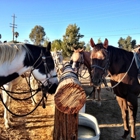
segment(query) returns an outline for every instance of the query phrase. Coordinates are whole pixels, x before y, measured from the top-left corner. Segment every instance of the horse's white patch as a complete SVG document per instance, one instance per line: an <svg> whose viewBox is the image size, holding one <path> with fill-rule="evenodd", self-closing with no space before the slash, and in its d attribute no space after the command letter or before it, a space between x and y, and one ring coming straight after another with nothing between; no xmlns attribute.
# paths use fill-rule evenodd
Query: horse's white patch
<svg viewBox="0 0 140 140"><path fill-rule="evenodd" d="M46 74L43 74L39 73L38 69L35 69L33 72L34 77L43 83L45 84L43 85L48 84L44 82L46 82ZM47 74L48 77L50 82L53 83L54 83L58 84L58 80L57 77L52 77L55 76L56 76L56 70L55 69L51 71L49 71L51 72Z"/></svg>
<svg viewBox="0 0 140 140"><path fill-rule="evenodd" d="M7 76L13 73L20 71L22 71L22 69L25 69L23 65L23 61L25 57L25 51L23 51L23 53L19 56L17 55L12 62L4 62L4 63L0 65L0 76ZM26 70L23 70L24 73Z"/></svg>

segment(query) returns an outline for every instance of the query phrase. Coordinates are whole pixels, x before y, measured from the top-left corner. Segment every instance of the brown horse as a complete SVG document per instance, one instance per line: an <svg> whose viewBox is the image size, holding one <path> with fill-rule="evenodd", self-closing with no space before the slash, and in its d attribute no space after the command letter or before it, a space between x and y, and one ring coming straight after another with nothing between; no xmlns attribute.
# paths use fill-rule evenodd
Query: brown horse
<svg viewBox="0 0 140 140"><path fill-rule="evenodd" d="M96 45L91 37L90 42L90 43L93 49L91 55L91 59L92 59L91 63L92 67L92 73L91 71L92 76L92 80L93 84L97 86L98 85L102 82L102 76L106 70L109 70L111 77L111 84L115 94L116 94L116 98L120 107L122 115L122 117L124 125L124 133L122 137L123 138L125 139L129 133L130 129L131 131L131 140L136 140L135 127L137 110L138 108L138 102L137 98L140 92L140 85L137 78L138 74L138 70L135 62L134 55L133 53L119 48L108 45L108 41L106 38L103 44L101 43ZM130 123L130 127L132 128L129 128L129 121Z"/></svg>
<svg viewBox="0 0 140 140"><path fill-rule="evenodd" d="M72 64L72 68L78 73L80 66L83 64L86 66L90 75L90 80L91 78L91 63L90 65L91 60L90 58L91 52L85 51L82 49L76 49L78 50L74 50L74 51L71 58L70 63ZM93 91L91 93L93 92L93 100L95 103L96 95L96 90L98 94L97 96L98 96L97 102L100 107L101 105L101 94L100 96L101 90L101 86L95 87L93 85ZM105 84L106 86L108 85L106 84ZM91 85L91 80L90 83Z"/></svg>

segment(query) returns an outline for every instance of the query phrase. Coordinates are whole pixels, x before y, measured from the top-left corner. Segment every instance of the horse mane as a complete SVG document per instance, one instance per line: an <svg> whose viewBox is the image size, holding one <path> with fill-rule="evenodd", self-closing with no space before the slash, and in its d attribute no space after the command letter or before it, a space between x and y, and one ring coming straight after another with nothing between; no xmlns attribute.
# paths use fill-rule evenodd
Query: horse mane
<svg viewBox="0 0 140 140"><path fill-rule="evenodd" d="M128 55L132 56L134 54L132 52L125 50L121 48L119 48L109 45L107 49L109 51L114 53L112 54L116 54L116 57L117 55L120 59L120 57L124 57L125 55L129 56Z"/></svg>
<svg viewBox="0 0 140 140"><path fill-rule="evenodd" d="M16 43L18 44L12 43L3 43L1 44L0 45L0 64L2 64L7 61L8 62L12 62L12 61L15 57L16 55L20 56L23 50L25 49L29 57L29 53L31 56L30 52L24 43Z"/></svg>

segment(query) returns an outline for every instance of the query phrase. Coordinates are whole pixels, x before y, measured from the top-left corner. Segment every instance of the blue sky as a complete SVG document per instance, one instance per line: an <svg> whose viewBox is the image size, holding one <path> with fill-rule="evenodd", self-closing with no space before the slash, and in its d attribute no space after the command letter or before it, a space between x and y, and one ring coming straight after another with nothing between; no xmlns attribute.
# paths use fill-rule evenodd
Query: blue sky
<svg viewBox="0 0 140 140"><path fill-rule="evenodd" d="M50 41L57 39L62 39L69 24L76 24L80 29L80 33L84 35L84 38L81 39L81 41L85 41L85 43L88 43L91 37L92 37L96 44L99 37L103 42L105 38L108 38L110 45L118 46L117 43L120 37L126 38L128 35L132 37L132 39L136 39L138 45L140 42L140 0L0 0L0 18L1 16L0 25L0 33L2 36L1 41L5 40L10 41L12 40L12 29L9 24L14 22L12 17L15 13L16 18L15 19L15 24L18 26L15 29L15 31L19 32L19 36L17 40L22 42L26 39L32 43L29 38L29 35L32 29L37 25L44 27L46 34Z"/></svg>

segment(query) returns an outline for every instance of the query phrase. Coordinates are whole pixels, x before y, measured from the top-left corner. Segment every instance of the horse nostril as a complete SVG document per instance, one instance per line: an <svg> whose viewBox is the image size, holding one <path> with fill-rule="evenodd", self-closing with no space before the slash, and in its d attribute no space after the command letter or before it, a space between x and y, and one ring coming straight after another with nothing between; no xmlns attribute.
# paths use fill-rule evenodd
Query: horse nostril
<svg viewBox="0 0 140 140"><path fill-rule="evenodd" d="M98 78L92 78L92 81L95 86L98 86L101 82L102 81Z"/></svg>

